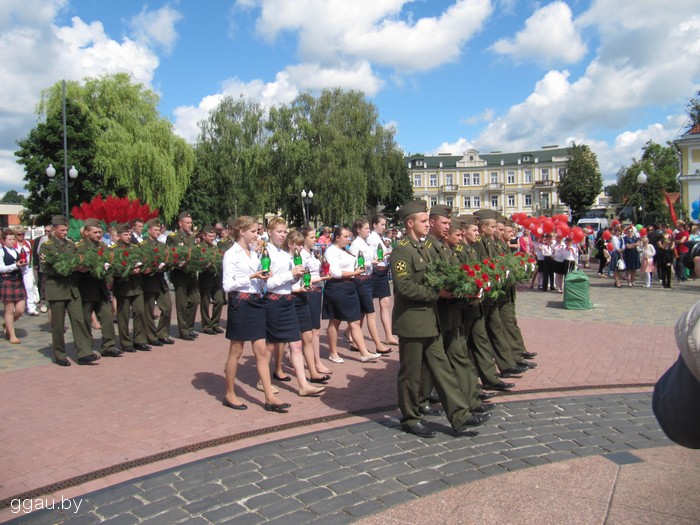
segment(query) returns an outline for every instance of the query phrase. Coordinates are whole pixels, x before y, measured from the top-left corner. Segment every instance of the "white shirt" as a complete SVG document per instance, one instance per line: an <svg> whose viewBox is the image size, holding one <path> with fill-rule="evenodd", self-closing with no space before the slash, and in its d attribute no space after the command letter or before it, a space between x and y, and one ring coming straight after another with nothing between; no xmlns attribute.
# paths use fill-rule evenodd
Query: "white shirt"
<svg viewBox="0 0 700 525"><path fill-rule="evenodd" d="M285 294L291 294L292 290L292 284L294 280L292 272L293 264L293 257L287 252L276 247L269 242L266 246L271 260L270 270L273 274L266 282L268 292L284 295Z"/></svg>
<svg viewBox="0 0 700 525"><path fill-rule="evenodd" d="M356 265L356 257L344 250L342 250L335 244L331 244L326 250L324 256L329 265L329 272L332 278L338 279L342 278L342 272L354 272Z"/></svg>
<svg viewBox="0 0 700 525"><path fill-rule="evenodd" d="M226 293L232 292L255 293L260 294L264 285L264 281L257 279L249 279L250 275L262 269L260 263L257 253L251 250L249 257L238 243L235 243L225 254L223 260L223 288Z"/></svg>
<svg viewBox="0 0 700 525"><path fill-rule="evenodd" d="M302 259L304 267L308 270L311 276L312 281L320 278L320 271L321 263L319 259L312 253L304 249L301 252ZM320 280L319 282L315 282L312 286L321 287L324 285Z"/></svg>
<svg viewBox="0 0 700 525"><path fill-rule="evenodd" d="M365 272L368 276L372 273L373 269L371 262L376 259L376 250L363 239L358 236L353 241L349 250L351 254L357 257L360 251L361 251L365 260Z"/></svg>

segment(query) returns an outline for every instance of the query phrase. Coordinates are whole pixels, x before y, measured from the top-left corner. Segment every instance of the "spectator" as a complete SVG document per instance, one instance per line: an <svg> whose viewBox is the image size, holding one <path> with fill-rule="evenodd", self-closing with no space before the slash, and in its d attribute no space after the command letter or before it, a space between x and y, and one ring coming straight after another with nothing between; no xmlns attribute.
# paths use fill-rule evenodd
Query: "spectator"
<svg viewBox="0 0 700 525"><path fill-rule="evenodd" d="M17 225L14 229L16 240L17 249L25 253L25 257L28 264L22 268L22 274L26 296L26 311L28 316L38 316L39 314L37 310L38 294L33 268L34 264L34 254L31 243L25 239L25 229Z"/></svg>
<svg viewBox="0 0 700 525"><path fill-rule="evenodd" d="M16 321L21 317L25 310L26 297L22 275L23 270L28 267L28 261L17 245L14 230L7 227L3 232L3 258L0 262L0 297L5 307L5 336L13 345L21 342L16 336L14 326Z"/></svg>

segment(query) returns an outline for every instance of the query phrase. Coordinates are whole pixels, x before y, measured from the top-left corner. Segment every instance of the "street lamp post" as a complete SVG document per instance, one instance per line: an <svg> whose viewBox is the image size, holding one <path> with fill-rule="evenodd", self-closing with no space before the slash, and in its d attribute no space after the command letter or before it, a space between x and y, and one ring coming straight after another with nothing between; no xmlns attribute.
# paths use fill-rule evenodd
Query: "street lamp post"
<svg viewBox="0 0 700 525"><path fill-rule="evenodd" d="M63 133L64 163L64 176L63 181L58 180L59 188L61 190L64 216L68 219L69 213L69 194L68 189L73 186L74 181L78 176L78 172L74 165L69 170L68 165L67 131L66 116L66 83L64 79L62 82L62 115ZM56 170L51 163L46 169L46 174L50 181L54 180L56 174ZM69 182L69 176L71 180Z"/></svg>
<svg viewBox="0 0 700 525"><path fill-rule="evenodd" d="M313 191L309 190L308 193L304 190L302 190L301 195L303 205L304 217L304 221L306 226L308 226L310 221L310 212L309 208L313 198Z"/></svg>
<svg viewBox="0 0 700 525"><path fill-rule="evenodd" d="M640 186L641 196L641 204L639 208L640 220L642 223L644 222L644 212L643 214L644 206L644 185L648 182L648 178L647 174L642 170L637 177L637 181ZM645 226L644 224L641 226Z"/></svg>

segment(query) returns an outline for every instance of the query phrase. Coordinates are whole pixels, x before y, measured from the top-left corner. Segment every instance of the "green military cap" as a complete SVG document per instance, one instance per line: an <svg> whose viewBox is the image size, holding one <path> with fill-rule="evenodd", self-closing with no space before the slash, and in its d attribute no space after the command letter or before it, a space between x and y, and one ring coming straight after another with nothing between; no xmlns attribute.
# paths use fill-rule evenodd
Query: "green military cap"
<svg viewBox="0 0 700 525"><path fill-rule="evenodd" d="M413 214L418 213L424 213L428 211L427 202L423 200L416 199L408 202L403 205L397 212L399 219L403 221L408 217Z"/></svg>
<svg viewBox="0 0 700 525"><path fill-rule="evenodd" d="M153 218L148 220L145 224L146 229L150 229L151 227L156 226L161 227L161 222L158 218Z"/></svg>
<svg viewBox="0 0 700 525"><path fill-rule="evenodd" d="M430 208L430 216L439 216L449 218L451 218L452 211L451 207L443 205L437 205Z"/></svg>
<svg viewBox="0 0 700 525"><path fill-rule="evenodd" d="M474 212L474 215L478 217L479 221L490 220L494 220L494 221L498 218L499 214L496 210L485 209L481 209Z"/></svg>
<svg viewBox="0 0 700 525"><path fill-rule="evenodd" d="M84 221L84 226L86 227L97 228L101 228L101 221L97 219L93 218L89 218Z"/></svg>
<svg viewBox="0 0 700 525"><path fill-rule="evenodd" d="M181 220L185 218L191 218L191 213L187 211L184 211L180 213L178 217L178 220Z"/></svg>
<svg viewBox="0 0 700 525"><path fill-rule="evenodd" d="M68 220L65 216L61 215L54 215L52 218L52 225L55 226L68 226Z"/></svg>
<svg viewBox="0 0 700 525"><path fill-rule="evenodd" d="M507 218L504 216L500 215L496 218L496 222L505 225L507 221Z"/></svg>
<svg viewBox="0 0 700 525"><path fill-rule="evenodd" d="M119 234L126 233L130 231L130 227L128 223L120 223L116 225L116 233Z"/></svg>
<svg viewBox="0 0 700 525"><path fill-rule="evenodd" d="M235 223L237 219L234 217L230 217L232 218L228 218L225 224L225 228L226 227L229 229L233 228L233 226Z"/></svg>
<svg viewBox="0 0 700 525"><path fill-rule="evenodd" d="M517 225L514 221L509 219L505 223L505 225L512 228L516 228L517 226Z"/></svg>
<svg viewBox="0 0 700 525"><path fill-rule="evenodd" d="M462 225L462 227L465 227L471 225L478 225L479 219L479 218L474 215L466 214L458 217Z"/></svg>
<svg viewBox="0 0 700 525"><path fill-rule="evenodd" d="M211 233L215 233L215 230L213 226L209 225L205 225L202 229L202 233L206 234Z"/></svg>

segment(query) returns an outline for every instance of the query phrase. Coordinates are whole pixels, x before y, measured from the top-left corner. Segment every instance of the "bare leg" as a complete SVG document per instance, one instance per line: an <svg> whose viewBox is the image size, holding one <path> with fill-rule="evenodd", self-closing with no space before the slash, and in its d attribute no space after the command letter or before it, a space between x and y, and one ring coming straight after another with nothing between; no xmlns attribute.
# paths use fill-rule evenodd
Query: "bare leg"
<svg viewBox="0 0 700 525"><path fill-rule="evenodd" d="M307 381L304 370L304 359L301 341L295 341L290 343L289 342L291 360L294 367L295 374L298 382L299 388L298 393L302 396L317 394L323 391L325 387L314 387Z"/></svg>
<svg viewBox="0 0 700 525"><path fill-rule="evenodd" d="M272 355L275 350L275 343L266 344L264 339L253 341L253 351L256 358L256 366L261 383L263 387L266 403L275 404L279 404L282 402L274 395L271 381L270 366Z"/></svg>
<svg viewBox="0 0 700 525"><path fill-rule="evenodd" d="M316 369L320 374L330 374L333 372L322 363L320 355L320 329L313 329L312 332L313 356Z"/></svg>
<svg viewBox="0 0 700 525"><path fill-rule="evenodd" d="M380 299L379 300L379 308L381 321L385 335L385 344L398 345L398 340L394 336L392 332L391 317L391 308L390 304L391 302L390 297L385 297Z"/></svg>
<svg viewBox="0 0 700 525"><path fill-rule="evenodd" d="M5 334L7 339L11 342L15 342L19 341L16 336L14 328L15 314L15 303L11 302L7 302L5 305L5 312L4 316L5 322Z"/></svg>
<svg viewBox="0 0 700 525"><path fill-rule="evenodd" d="M329 357L336 359L340 358L337 351L338 334L341 321L335 319L331 319L328 325L327 334L329 349Z"/></svg>
<svg viewBox="0 0 700 525"><path fill-rule="evenodd" d="M275 373L278 378L283 379L288 376L284 372L282 367L284 358L284 344L276 344L274 353L275 361Z"/></svg>
<svg viewBox="0 0 700 525"><path fill-rule="evenodd" d="M231 403L237 405L241 404L240 400L237 397L234 390L237 371L238 362L243 351L244 343L241 341L231 341L230 344L228 357L225 366L225 374L226 390L225 399Z"/></svg>
<svg viewBox="0 0 700 525"><path fill-rule="evenodd" d="M349 323L349 328L358 349L363 357L373 356L375 354L370 354L365 344L361 326L360 321L353 321Z"/></svg>
<svg viewBox="0 0 700 525"><path fill-rule="evenodd" d="M387 349L380 339L378 333L376 323L376 318L375 313L368 313L364 315L365 319L366 317L368 330L377 350L386 351Z"/></svg>
<svg viewBox="0 0 700 525"><path fill-rule="evenodd" d="M301 340L303 356L307 366L311 378L320 378L324 376L317 370L316 363L314 356L313 339L312 330L301 333L302 340Z"/></svg>

